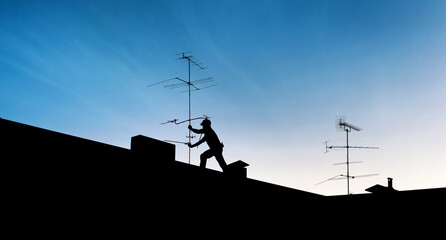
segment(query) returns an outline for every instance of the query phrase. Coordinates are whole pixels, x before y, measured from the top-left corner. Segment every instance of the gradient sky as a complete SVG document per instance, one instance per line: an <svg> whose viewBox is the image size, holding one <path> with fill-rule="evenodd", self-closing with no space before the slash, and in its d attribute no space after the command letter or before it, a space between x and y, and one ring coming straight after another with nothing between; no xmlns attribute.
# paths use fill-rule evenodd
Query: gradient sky
<svg viewBox="0 0 446 240"><path fill-rule="evenodd" d="M319 185L314 184L339 174L346 174L345 165L332 165L346 160L345 150L333 150L325 154L324 140L330 145L345 145L345 132L335 130L335 116L344 115L347 121L364 129L349 135L350 146L378 146L379 150L351 149L350 160L363 162L351 165L350 175L379 173L378 176L350 180L351 193L364 193L366 188L376 184L387 185L387 177L393 178L395 188L399 190L446 187L446 1L417 0L335 1L277 1L211 1L115 1L111 0L63 1L2 0L0 4L0 117L27 124L119 146L129 148L131 137L140 134L163 140L187 141L187 125L160 125L175 118L188 119L187 95L158 86L147 88L149 84L175 77L187 79L187 62L177 60L175 54L188 50L206 66L205 70L192 69L191 79L213 77L218 86L192 93L192 117L210 115L213 127L225 145L224 155L228 164L240 159L250 164L247 177L325 195L346 194L346 181L329 181ZM208 148L205 144L192 150L191 164L199 165L199 154ZM176 155L179 161L188 162L186 145L177 145ZM208 161L208 168L220 170L214 158ZM200 127L197 120L193 127Z"/></svg>

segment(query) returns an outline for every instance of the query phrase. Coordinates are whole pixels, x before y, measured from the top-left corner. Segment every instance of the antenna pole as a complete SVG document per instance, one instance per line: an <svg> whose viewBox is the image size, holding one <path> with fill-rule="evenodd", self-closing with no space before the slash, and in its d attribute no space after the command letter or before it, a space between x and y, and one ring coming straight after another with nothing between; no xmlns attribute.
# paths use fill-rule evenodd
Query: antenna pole
<svg viewBox="0 0 446 240"><path fill-rule="evenodd" d="M192 59L193 56L189 55L190 56L186 56L186 52L184 52L180 55L183 55L178 59L182 59L187 60L188 64L188 82L185 83L188 85L189 109L189 115L188 120L190 126L191 124L191 86L192 86L196 89L194 90L199 90L199 88L194 85L191 81L191 72L190 68L191 66L191 62L200 69L204 69L197 61ZM189 145L191 142L191 138L192 138L191 134L191 130L189 130L189 136L188 134L189 141L188 139ZM190 165L191 154L191 150L190 147L188 152L189 158L189 163Z"/></svg>
<svg viewBox="0 0 446 240"><path fill-rule="evenodd" d="M350 177L349 172L349 146L348 137L349 129L347 128L345 128L346 134L347 143L346 141L347 158L346 164L347 166L347 195L350 195L349 188L349 181Z"/></svg>
<svg viewBox="0 0 446 240"><path fill-rule="evenodd" d="M191 125L191 86L190 69L190 60L188 57L188 74L189 76L188 81L189 103L189 118L188 116L189 121L189 125ZM191 130L189 130L189 137L188 135L189 142L189 146L191 142ZM191 154L191 150L189 147L188 151L189 150L188 154L189 156L189 165L190 163ZM183 56L184 58L184 54L183 52Z"/></svg>

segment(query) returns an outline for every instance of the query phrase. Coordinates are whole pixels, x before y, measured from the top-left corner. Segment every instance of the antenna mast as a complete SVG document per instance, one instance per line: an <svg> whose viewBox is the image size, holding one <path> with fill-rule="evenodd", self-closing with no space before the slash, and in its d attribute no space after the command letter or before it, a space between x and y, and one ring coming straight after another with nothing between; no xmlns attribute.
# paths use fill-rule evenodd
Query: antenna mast
<svg viewBox="0 0 446 240"><path fill-rule="evenodd" d="M206 68L201 66L198 62L193 59L193 56L189 55L186 55L186 52L182 52L184 53L177 54L182 56L176 60L186 60L188 63L188 80L187 84L188 86L189 106L189 110L188 121L190 126L191 124L191 86L198 90L198 88L193 85L192 85L191 80L191 74L190 70L191 62L201 70ZM191 130L189 130L188 141L189 145L191 142ZM191 150L189 147L188 151L188 155L189 163L190 165L190 160Z"/></svg>
<svg viewBox="0 0 446 240"><path fill-rule="evenodd" d="M188 65L188 81L184 80L178 77L172 78L148 85L147 88L158 84L167 82L172 80L176 80L180 81L180 83L165 85L164 88L174 89L188 86L188 90L184 91L180 91L180 93L184 92L188 92L188 120L179 122L176 121L179 119L176 119L162 123L163 124L170 123L174 123L177 125L183 123L187 121L190 125L192 120L200 119L202 117L198 118L191 119L191 91L196 91L207 88L215 86L216 84L198 88L197 85L213 81L212 77L191 81L191 63L199 69L197 70L207 69L204 67L191 55L187 55L192 52L191 51L187 52L183 52L179 54L176 54L176 56L181 56L176 60L183 60L187 61ZM191 144L191 138L193 138L191 130L189 130L188 139L188 143ZM189 148L188 154L189 164L190 164L191 149ZM172 141L170 142L183 143L176 141Z"/></svg>

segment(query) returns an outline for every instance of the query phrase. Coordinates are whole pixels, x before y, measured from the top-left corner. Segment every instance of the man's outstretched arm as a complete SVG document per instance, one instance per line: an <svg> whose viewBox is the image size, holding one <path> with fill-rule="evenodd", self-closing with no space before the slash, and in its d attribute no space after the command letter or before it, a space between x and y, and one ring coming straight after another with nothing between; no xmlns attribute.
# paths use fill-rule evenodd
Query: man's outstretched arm
<svg viewBox="0 0 446 240"><path fill-rule="evenodd" d="M188 143L188 145L190 148L198 146L204 142L205 140L205 138L201 138L203 139L200 139L197 143L193 144Z"/></svg>

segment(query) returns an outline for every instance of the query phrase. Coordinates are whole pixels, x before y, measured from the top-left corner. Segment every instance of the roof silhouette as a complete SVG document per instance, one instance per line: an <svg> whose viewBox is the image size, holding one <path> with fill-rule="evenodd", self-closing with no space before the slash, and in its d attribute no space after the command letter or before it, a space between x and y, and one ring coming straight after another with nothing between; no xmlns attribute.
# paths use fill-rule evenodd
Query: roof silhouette
<svg viewBox="0 0 446 240"><path fill-rule="evenodd" d="M245 174L229 174L184 163L175 160L175 145L145 136L139 135L132 137L130 149L123 148L36 127L0 118L2 159L5 164L4 203L10 211L6 216L12 227L31 232L45 234L61 231L65 233L88 234L92 232L113 236L116 231L125 229L125 236L131 233L158 234L163 237L175 234L183 236L232 237L288 237L292 236L339 237L347 233L384 237L440 237L445 235L444 228L446 221L446 188L396 191L391 194L369 194L325 196L248 178ZM232 164L245 169L246 163L241 161Z"/></svg>

